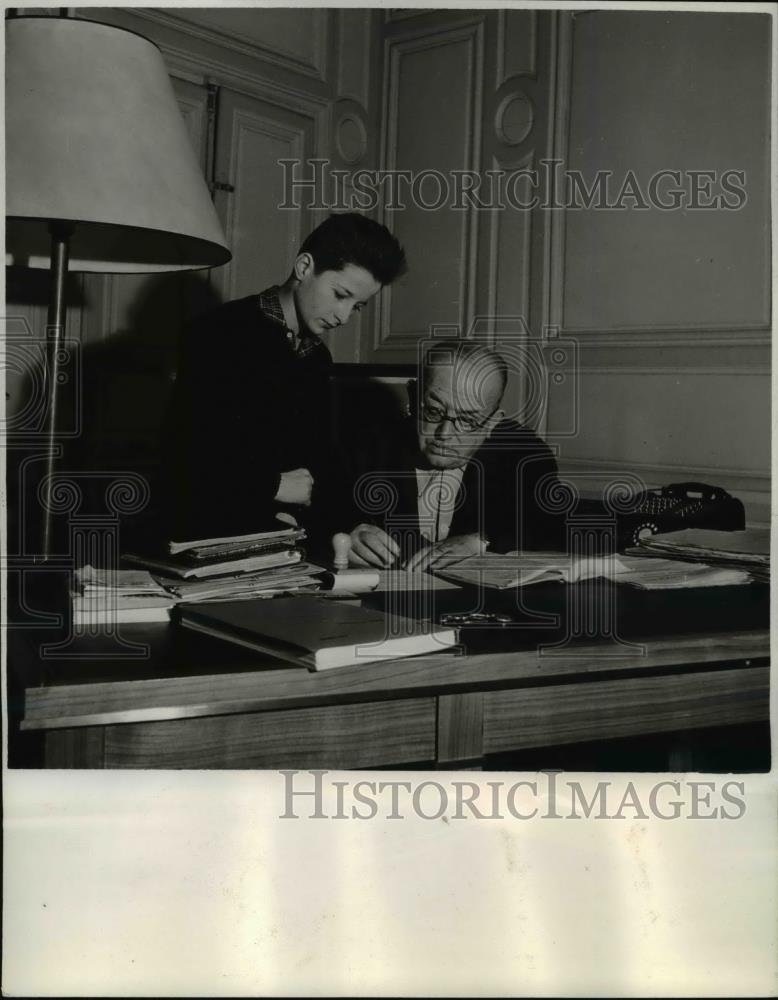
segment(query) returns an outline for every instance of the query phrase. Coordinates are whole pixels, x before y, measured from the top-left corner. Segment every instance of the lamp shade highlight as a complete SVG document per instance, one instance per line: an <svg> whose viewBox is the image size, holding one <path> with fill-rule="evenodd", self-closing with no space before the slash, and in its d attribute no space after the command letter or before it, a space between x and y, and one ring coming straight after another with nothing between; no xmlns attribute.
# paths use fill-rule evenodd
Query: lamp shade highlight
<svg viewBox="0 0 778 1000"><path fill-rule="evenodd" d="M226 263L232 258L180 113L160 51L149 40L128 31L85 20L34 16L6 20L6 167L7 263L37 268L50 268L50 221L64 221L76 224L70 242L70 270L91 272L138 273L204 268Z"/></svg>

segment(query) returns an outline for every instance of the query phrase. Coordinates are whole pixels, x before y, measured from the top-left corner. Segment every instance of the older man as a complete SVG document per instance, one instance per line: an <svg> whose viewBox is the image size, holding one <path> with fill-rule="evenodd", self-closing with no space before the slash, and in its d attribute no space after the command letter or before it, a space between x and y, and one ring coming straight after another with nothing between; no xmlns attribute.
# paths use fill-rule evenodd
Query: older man
<svg viewBox="0 0 778 1000"><path fill-rule="evenodd" d="M393 433L378 435L356 457L353 481L356 526L351 529L351 565L424 569L442 558L492 551L561 548L564 543L564 522L543 502L557 474L556 464L549 448L530 430L505 419L501 404L507 381L507 367L499 354L473 341L442 341L430 344L424 354L411 414Z"/></svg>

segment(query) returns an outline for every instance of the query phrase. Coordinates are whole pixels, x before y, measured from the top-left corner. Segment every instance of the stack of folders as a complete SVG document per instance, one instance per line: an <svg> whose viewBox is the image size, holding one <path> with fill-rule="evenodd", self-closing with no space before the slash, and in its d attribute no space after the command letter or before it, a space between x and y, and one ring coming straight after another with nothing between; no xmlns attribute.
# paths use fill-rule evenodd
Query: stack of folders
<svg viewBox="0 0 778 1000"><path fill-rule="evenodd" d="M300 544L306 536L302 528L288 527L240 536L204 539L187 542L170 542L166 554L128 554L124 556L126 561L163 575L183 579L201 579L267 570L301 562L303 554Z"/></svg>
<svg viewBox="0 0 778 1000"><path fill-rule="evenodd" d="M322 579L319 575L325 572L324 568L304 561L229 575L213 576L201 579L164 580L165 587L180 600L190 602L234 600L277 596L281 594L292 594L318 591L322 585Z"/></svg>
<svg viewBox="0 0 778 1000"><path fill-rule="evenodd" d="M703 529L691 529L648 536L640 539L639 547L630 551L663 559L684 560L747 574L749 579L759 582L770 582L770 529L751 528L738 531L726 531Z"/></svg>
<svg viewBox="0 0 778 1000"><path fill-rule="evenodd" d="M120 622L143 622L166 621L177 598L171 594L146 571L102 570L86 565L76 571L71 598L73 626L78 630L89 626L102 626L116 624Z"/></svg>
<svg viewBox="0 0 778 1000"><path fill-rule="evenodd" d="M180 601L192 602L233 600L312 592L321 588L323 568L304 561L304 552L300 545L306 535L300 528L283 528L249 535L169 543L167 552L154 554L126 554L125 561L144 570L98 571L86 566L76 575L76 587L71 595L74 624L87 625L140 621L163 621L169 618L170 609ZM100 579L99 595L92 589L95 579Z"/></svg>

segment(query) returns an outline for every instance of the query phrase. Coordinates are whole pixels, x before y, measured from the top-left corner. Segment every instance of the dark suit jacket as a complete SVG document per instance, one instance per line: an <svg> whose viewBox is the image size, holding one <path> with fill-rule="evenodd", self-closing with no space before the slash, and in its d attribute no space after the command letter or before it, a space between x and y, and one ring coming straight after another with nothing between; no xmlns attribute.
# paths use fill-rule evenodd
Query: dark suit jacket
<svg viewBox="0 0 778 1000"><path fill-rule="evenodd" d="M502 421L465 467L448 536L477 533L489 540L489 551L503 552L519 549L562 549L565 544L565 521L543 503L542 493L552 487L557 475L556 462L549 448L534 432L511 421ZM351 466L351 524L342 524L343 530L349 530L359 523L378 524L399 542L404 560L420 547L423 540L419 530L417 481L415 471L418 460L415 421L412 417L398 423L393 429L372 432L353 452Z"/></svg>

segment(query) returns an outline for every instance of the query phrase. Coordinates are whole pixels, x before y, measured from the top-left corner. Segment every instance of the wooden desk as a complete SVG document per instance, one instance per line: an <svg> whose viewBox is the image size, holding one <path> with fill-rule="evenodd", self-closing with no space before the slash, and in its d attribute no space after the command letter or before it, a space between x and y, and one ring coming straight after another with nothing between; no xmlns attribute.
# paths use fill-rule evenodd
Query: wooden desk
<svg viewBox="0 0 778 1000"><path fill-rule="evenodd" d="M722 630L637 638L643 652L611 640L583 641L564 651L539 650L531 636L519 650L461 655L451 652L314 673L171 625L123 626L125 638L150 644L146 660L117 660L99 653L100 640L80 637L70 651L75 659L39 659L40 633L19 633L15 638L16 694L13 698L22 732L43 734L43 766L103 768L364 768L418 764L441 767L478 764L490 753L620 737L762 721L768 719L769 631L765 626Z"/></svg>

